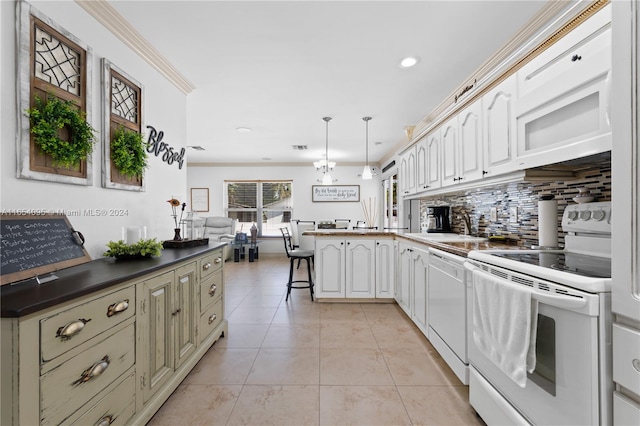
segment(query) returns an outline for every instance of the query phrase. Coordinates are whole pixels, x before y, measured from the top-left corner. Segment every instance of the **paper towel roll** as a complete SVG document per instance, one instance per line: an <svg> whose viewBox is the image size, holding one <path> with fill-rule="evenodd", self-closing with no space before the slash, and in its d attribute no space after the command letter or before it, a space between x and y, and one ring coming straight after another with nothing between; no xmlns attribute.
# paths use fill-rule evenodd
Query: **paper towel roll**
<svg viewBox="0 0 640 426"><path fill-rule="evenodd" d="M538 216L539 230L538 232L539 246L544 247L558 247L558 223L557 202L554 198L549 199L549 196L543 196L538 203Z"/></svg>

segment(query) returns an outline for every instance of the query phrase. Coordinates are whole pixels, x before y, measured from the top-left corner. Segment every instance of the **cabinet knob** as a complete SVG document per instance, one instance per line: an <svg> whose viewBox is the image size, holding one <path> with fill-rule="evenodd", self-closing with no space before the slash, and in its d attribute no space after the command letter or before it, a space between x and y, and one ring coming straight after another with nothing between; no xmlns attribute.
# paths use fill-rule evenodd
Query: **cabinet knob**
<svg viewBox="0 0 640 426"><path fill-rule="evenodd" d="M178 308L178 309L173 312L172 311L172 316L174 316L180 313L181 312L181 308Z"/></svg>
<svg viewBox="0 0 640 426"><path fill-rule="evenodd" d="M222 258L220 257L219 257L215 259L214 263L218 264L222 262Z"/></svg>
<svg viewBox="0 0 640 426"><path fill-rule="evenodd" d="M208 262L202 266L202 269L206 271L206 270L210 269L211 265L212 266L210 262Z"/></svg>
<svg viewBox="0 0 640 426"><path fill-rule="evenodd" d="M483 169L482 174L483 176L489 173L488 171L484 170Z"/></svg>
<svg viewBox="0 0 640 426"><path fill-rule="evenodd" d="M90 319L77 319L79 320L72 321L63 326L58 329L56 333L56 337L60 337L63 340L67 340L80 332L84 328L85 324L92 320Z"/></svg>
<svg viewBox="0 0 640 426"><path fill-rule="evenodd" d="M123 312L127 310L129 305L129 301L130 300L127 299L120 301L109 306L107 310L107 317L111 317L119 313Z"/></svg>
<svg viewBox="0 0 640 426"><path fill-rule="evenodd" d="M583 58L580 55L576 54L572 56L571 61L574 62L581 60Z"/></svg>
<svg viewBox="0 0 640 426"><path fill-rule="evenodd" d="M208 292L208 294L212 297L213 297L217 289L217 287L215 284L211 286Z"/></svg>
<svg viewBox="0 0 640 426"><path fill-rule="evenodd" d="M106 355L99 361L94 364L90 367L84 370L79 379L72 383L74 385L78 385L86 382L102 374L108 367L110 363L109 355Z"/></svg>
<svg viewBox="0 0 640 426"><path fill-rule="evenodd" d="M211 315L208 319L208 323L209 325L213 323L216 319L217 317L215 313Z"/></svg>

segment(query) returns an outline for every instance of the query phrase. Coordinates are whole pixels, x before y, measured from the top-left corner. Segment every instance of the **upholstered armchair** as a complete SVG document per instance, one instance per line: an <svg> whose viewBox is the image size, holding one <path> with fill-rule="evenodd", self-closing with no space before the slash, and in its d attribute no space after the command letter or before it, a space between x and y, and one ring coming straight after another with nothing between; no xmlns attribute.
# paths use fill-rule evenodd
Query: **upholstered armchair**
<svg viewBox="0 0 640 426"><path fill-rule="evenodd" d="M236 220L228 217L206 217L204 225L204 237L209 239L210 241L229 242L233 241L235 237ZM233 251L228 245L223 248L224 261L228 260L232 257Z"/></svg>

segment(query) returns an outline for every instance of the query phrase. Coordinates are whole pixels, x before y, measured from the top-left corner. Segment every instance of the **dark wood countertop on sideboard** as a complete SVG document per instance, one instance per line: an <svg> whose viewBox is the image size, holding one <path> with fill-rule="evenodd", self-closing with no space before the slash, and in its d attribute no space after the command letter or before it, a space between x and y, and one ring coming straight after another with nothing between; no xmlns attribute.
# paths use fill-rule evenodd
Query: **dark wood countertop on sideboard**
<svg viewBox="0 0 640 426"><path fill-rule="evenodd" d="M38 285L34 279L13 284L7 284L0 287L1 317L21 317L64 302L143 276L214 250L222 247L227 243L211 243L207 246L202 246L180 249L164 249L161 255L150 259L130 260L117 260L113 258L100 258L87 263L54 272L59 278L53 281Z"/></svg>

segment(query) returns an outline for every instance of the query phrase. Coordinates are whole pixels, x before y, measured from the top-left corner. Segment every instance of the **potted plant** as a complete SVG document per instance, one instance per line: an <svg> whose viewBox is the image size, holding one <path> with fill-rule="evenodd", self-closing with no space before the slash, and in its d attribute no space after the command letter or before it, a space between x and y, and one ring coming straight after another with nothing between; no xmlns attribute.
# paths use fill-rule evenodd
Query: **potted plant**
<svg viewBox="0 0 640 426"><path fill-rule="evenodd" d="M142 134L134 131L127 130L121 126L115 131L111 145L111 157L114 164L119 171L124 175L130 177L141 177L145 169L148 165L147 160L146 144Z"/></svg>
<svg viewBox="0 0 640 426"><path fill-rule="evenodd" d="M114 257L117 259L130 259L149 258L153 256L159 256L163 248L162 243L153 238L154 239L142 240L132 244L127 244L122 240L115 242L110 240L107 244L108 250L102 255L109 257Z"/></svg>
<svg viewBox="0 0 640 426"><path fill-rule="evenodd" d="M31 125L31 132L34 136L34 140L41 150L52 158L55 165L66 167L76 167L92 153L96 130L88 124L84 111L80 110L73 102L63 100L50 95L46 101L36 96L34 106L27 110ZM60 139L60 133L63 128L67 128L69 132L69 140Z"/></svg>

